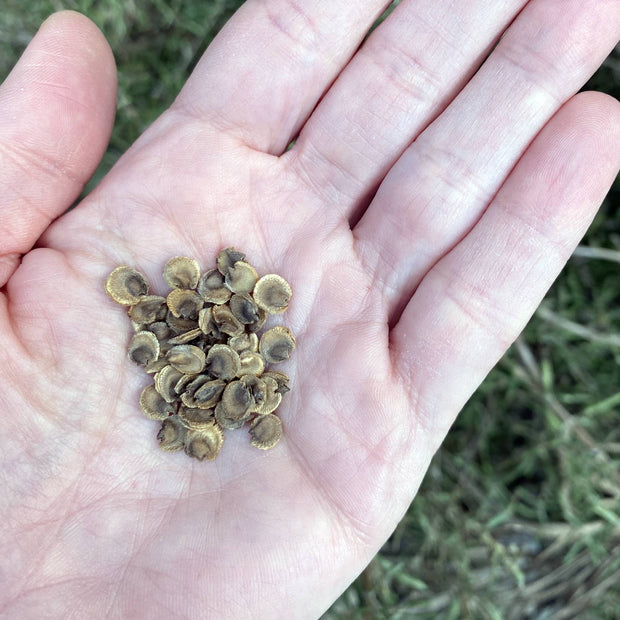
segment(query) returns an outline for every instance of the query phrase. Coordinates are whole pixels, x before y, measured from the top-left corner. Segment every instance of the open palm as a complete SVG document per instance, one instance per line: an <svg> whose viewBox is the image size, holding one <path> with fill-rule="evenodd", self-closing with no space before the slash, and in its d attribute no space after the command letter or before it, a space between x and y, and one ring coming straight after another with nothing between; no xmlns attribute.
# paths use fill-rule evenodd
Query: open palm
<svg viewBox="0 0 620 620"><path fill-rule="evenodd" d="M249 0L214 41L173 106L142 136L92 194L75 209L48 225L69 206L97 163L108 139L114 103L114 68L107 45L91 23L77 14L59 13L46 23L0 91L0 181L2 309L0 376L3 421L0 561L1 611L15 617L316 617L346 587L390 534L415 494L430 460L462 405L518 334L587 227L618 168L619 108L614 100L592 92L570 98L614 46L620 27L620 8L615 0L405 2L355 51L386 2ZM280 272L293 286L293 299L283 321L297 335L298 349L282 369L291 376L291 389L280 408L285 437L272 452L254 450L245 431L229 432L217 461L203 463L157 449L157 426L140 413L137 398L149 379L126 358L130 328L125 312L104 295L104 279L117 264L130 264L146 274L156 295L165 293L161 268L172 255L192 256L209 269L219 249L231 244L243 250L260 273ZM477 74L478 66L503 32L504 36Z"/></svg>

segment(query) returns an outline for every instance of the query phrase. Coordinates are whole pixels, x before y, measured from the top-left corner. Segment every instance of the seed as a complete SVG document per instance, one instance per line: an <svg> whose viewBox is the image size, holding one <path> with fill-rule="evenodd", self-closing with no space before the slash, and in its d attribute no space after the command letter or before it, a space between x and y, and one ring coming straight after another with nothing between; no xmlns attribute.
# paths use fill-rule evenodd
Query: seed
<svg viewBox="0 0 620 620"><path fill-rule="evenodd" d="M163 276L168 285L172 288L192 289L196 288L200 275L200 268L198 262L193 259L185 257L172 257L164 267Z"/></svg>
<svg viewBox="0 0 620 620"><path fill-rule="evenodd" d="M267 450L273 448L279 441L282 435L282 425L280 419L272 413L264 416L257 417L252 424L249 431L251 438L251 445L263 450Z"/></svg>
<svg viewBox="0 0 620 620"><path fill-rule="evenodd" d="M149 331L140 331L134 335L130 343L128 353L131 360L138 365L145 366L154 361L159 357L160 351L160 344L155 335Z"/></svg>
<svg viewBox="0 0 620 620"><path fill-rule="evenodd" d="M270 314L276 314L283 313L287 308L292 295L292 291L290 286L286 280L277 274L268 274L260 278L256 283L253 293L256 304Z"/></svg>
<svg viewBox="0 0 620 620"><path fill-rule="evenodd" d="M289 359L290 355L297 345L294 337L288 328L281 326L276 326L263 334L259 342L259 351L267 363L279 363Z"/></svg>
<svg viewBox="0 0 620 620"><path fill-rule="evenodd" d="M138 302L140 298L148 293L149 286L145 276L143 274L128 266L122 265L113 270L106 282L105 288L106 292L113 300L122 305L132 305Z"/></svg>

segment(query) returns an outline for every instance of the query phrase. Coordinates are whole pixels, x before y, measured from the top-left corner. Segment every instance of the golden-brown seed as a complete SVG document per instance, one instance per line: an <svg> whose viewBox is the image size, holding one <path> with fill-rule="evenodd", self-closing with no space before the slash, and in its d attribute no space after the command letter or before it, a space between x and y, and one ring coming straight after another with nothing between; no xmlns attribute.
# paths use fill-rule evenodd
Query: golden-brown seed
<svg viewBox="0 0 620 620"><path fill-rule="evenodd" d="M238 321L244 325L256 323L259 319L259 309L250 295L236 293L230 298L229 305L231 311Z"/></svg>
<svg viewBox="0 0 620 620"><path fill-rule="evenodd" d="M279 363L289 359L290 355L297 345L294 336L288 328L281 326L276 326L264 333L259 342L259 351L267 363Z"/></svg>
<svg viewBox="0 0 620 620"><path fill-rule="evenodd" d="M220 333L218 324L213 320L212 311L212 307L206 307L201 310L199 314L198 321L198 325L202 332L206 335L211 336L218 337Z"/></svg>
<svg viewBox="0 0 620 620"><path fill-rule="evenodd" d="M187 431L176 414L174 414L166 418L163 422L157 437L160 447L162 450L171 452L183 449Z"/></svg>
<svg viewBox="0 0 620 620"><path fill-rule="evenodd" d="M204 408L214 408L219 401L226 385L225 381L221 379L214 379L206 382L196 388L193 394L193 398L197 407Z"/></svg>
<svg viewBox="0 0 620 620"><path fill-rule="evenodd" d="M204 334L200 328L196 328L180 334L168 340L167 344L172 346L180 344L186 344L201 337Z"/></svg>
<svg viewBox="0 0 620 620"><path fill-rule="evenodd" d="M241 335L244 331L244 327L232 313L228 305L219 305L211 308L212 317L214 322L218 325L220 332L232 336L236 336Z"/></svg>
<svg viewBox="0 0 620 620"><path fill-rule="evenodd" d="M230 337L228 340L228 346L239 353L246 351L258 352L258 336L254 333L244 333L238 336Z"/></svg>
<svg viewBox="0 0 620 620"><path fill-rule="evenodd" d="M134 322L146 324L150 324L165 319L167 310L165 297L153 295L145 295L140 298L138 302L131 306L128 311L129 316Z"/></svg>
<svg viewBox="0 0 620 620"><path fill-rule="evenodd" d="M253 289L258 279L258 275L255 269L249 264L243 261L237 261L229 270L225 277L225 284L232 292L241 294L250 293Z"/></svg>
<svg viewBox="0 0 620 620"><path fill-rule="evenodd" d="M208 460L214 460L217 456L223 444L224 438L221 428L215 422L211 422L210 424L198 429L188 431L185 443L185 450L188 455L201 461L206 458Z"/></svg>
<svg viewBox="0 0 620 620"><path fill-rule="evenodd" d="M171 365L167 365L154 375L155 387L158 392L167 402L171 403L178 399L178 395L175 390L175 387L184 374Z"/></svg>
<svg viewBox="0 0 620 620"><path fill-rule="evenodd" d="M107 294L116 302L122 305L132 305L138 302L142 296L147 295L149 290L149 286L145 276L143 274L128 266L122 265L113 270L106 281L105 289Z"/></svg>
<svg viewBox="0 0 620 620"><path fill-rule="evenodd" d="M245 260L245 254L236 250L234 247L229 247L220 251L216 261L218 270L223 276L227 275L236 262Z"/></svg>
<svg viewBox="0 0 620 620"><path fill-rule="evenodd" d="M270 314L279 314L284 312L287 308L292 295L292 291L290 286L286 280L277 274L267 274L259 279L254 287L253 294L256 304Z"/></svg>
<svg viewBox="0 0 620 620"><path fill-rule="evenodd" d="M168 311L166 318L166 322L171 330L176 334L183 333L189 331L198 327L198 322L194 319L187 319L179 317L175 317L173 313Z"/></svg>
<svg viewBox="0 0 620 620"><path fill-rule="evenodd" d="M265 361L261 354L247 350L240 353L239 357L240 359L240 367L239 376L250 375L260 376L263 372L265 368Z"/></svg>
<svg viewBox="0 0 620 620"><path fill-rule="evenodd" d="M155 420L162 420L166 418L174 412L172 405L165 400L156 390L154 385L148 385L142 392L140 398L140 406L145 415L149 418Z"/></svg>
<svg viewBox="0 0 620 620"><path fill-rule="evenodd" d="M232 292L225 286L224 277L217 269L213 269L204 273L198 284L198 292L205 301L209 303L220 304L226 303L231 298Z"/></svg>
<svg viewBox="0 0 620 620"><path fill-rule="evenodd" d="M267 450L273 448L279 441L282 435L282 425L280 420L275 414L267 414L256 418L251 425L249 431L251 438L251 445L263 450Z"/></svg>
<svg viewBox="0 0 620 620"><path fill-rule="evenodd" d="M159 357L160 351L160 344L155 335L149 331L140 331L134 335L130 343L128 353L131 360L138 365L145 366Z"/></svg>
<svg viewBox="0 0 620 620"><path fill-rule="evenodd" d="M163 276L168 285L172 288L193 289L197 286L200 275L200 267L196 260L186 257L172 257L164 267Z"/></svg>
<svg viewBox="0 0 620 620"><path fill-rule="evenodd" d="M170 364L179 371L184 374L197 374L204 371L206 359L204 351L197 346L184 344L186 345L178 345L174 346L167 352L166 357Z"/></svg>
<svg viewBox="0 0 620 620"><path fill-rule="evenodd" d="M166 359L160 355L158 359L148 363L144 367L144 371L149 374L157 373L158 372L168 365L168 363Z"/></svg>
<svg viewBox="0 0 620 620"><path fill-rule="evenodd" d="M249 391L241 381L231 381L226 387L223 392L221 402L226 417L233 420L238 420L244 417L255 403Z"/></svg>
<svg viewBox="0 0 620 620"><path fill-rule="evenodd" d="M153 332L160 342L167 339L172 336L172 331L169 326L165 321L157 321L147 326L147 329L152 332Z"/></svg>
<svg viewBox="0 0 620 620"><path fill-rule="evenodd" d="M255 413L259 415L266 415L274 412L280 404L282 400L282 394L277 392L277 382L273 379L269 377L264 379L264 396L262 402L258 404L252 409L252 413Z"/></svg>
<svg viewBox="0 0 620 620"><path fill-rule="evenodd" d="M193 290L180 288L176 288L170 292L166 299L167 306L172 314L177 318L197 320L199 311L203 308L204 301L200 295Z"/></svg>
<svg viewBox="0 0 620 620"><path fill-rule="evenodd" d="M227 381L236 377L239 371L240 365L239 355L227 345L219 344L214 344L209 351L206 360L209 373L215 377Z"/></svg>
<svg viewBox="0 0 620 620"><path fill-rule="evenodd" d="M195 430L207 427L214 421L214 413L213 409L207 409L191 408L181 404L177 415L185 427L189 429Z"/></svg>
<svg viewBox="0 0 620 620"><path fill-rule="evenodd" d="M286 392L290 391L288 384L290 380L288 376L284 373L278 371L270 370L263 373L262 378L264 379L268 378L272 378L276 381L278 386L276 391L281 394L285 394Z"/></svg>
<svg viewBox="0 0 620 620"><path fill-rule="evenodd" d="M240 428L249 420L251 416L250 412L246 413L243 417L237 419L229 418L221 401L215 406L215 418L217 422L223 429L230 430L235 430Z"/></svg>

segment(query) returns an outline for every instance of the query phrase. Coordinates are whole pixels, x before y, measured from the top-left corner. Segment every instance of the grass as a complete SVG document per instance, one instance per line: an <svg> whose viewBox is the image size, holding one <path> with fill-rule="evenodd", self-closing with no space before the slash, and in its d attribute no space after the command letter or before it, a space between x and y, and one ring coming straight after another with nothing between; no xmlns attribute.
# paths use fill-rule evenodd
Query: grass
<svg viewBox="0 0 620 620"><path fill-rule="evenodd" d="M420 493L400 525L368 567L325 615L326 620L400 618L473 619L614 619L620 606L620 429L617 422L620 399L620 285L617 268L620 261L620 185L616 183L581 246L522 335L468 403L431 466ZM85 12L103 29L113 48L119 69L119 99L117 121L108 152L89 187L93 186L132 142L171 102L213 35L240 4L239 0L108 0L29 1L6 0L0 16L0 76L5 76L38 26L53 9L70 8ZM617 49L588 85L620 97L620 53Z"/></svg>

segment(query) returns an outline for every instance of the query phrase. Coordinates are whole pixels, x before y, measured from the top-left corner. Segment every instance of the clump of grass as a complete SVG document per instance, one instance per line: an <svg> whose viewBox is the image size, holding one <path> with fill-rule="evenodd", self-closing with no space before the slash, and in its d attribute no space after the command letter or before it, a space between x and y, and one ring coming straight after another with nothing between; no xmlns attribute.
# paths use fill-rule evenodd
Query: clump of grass
<svg viewBox="0 0 620 620"><path fill-rule="evenodd" d="M620 398L620 287L617 264L620 260L620 185L616 183L582 245L515 346L508 352L467 405L431 466L420 492L400 525L365 571L325 614L326 619L364 618L505 619L613 618L620 606L620 430L617 423ZM242 0L160 0L98 3L94 0L30 1L7 0L0 15L0 76L5 76L41 22L53 9L70 8L84 12L103 29L114 50L119 70L118 115L110 147L89 188L93 186L144 129L172 102L205 47ZM620 97L620 50L615 51L587 86Z"/></svg>

